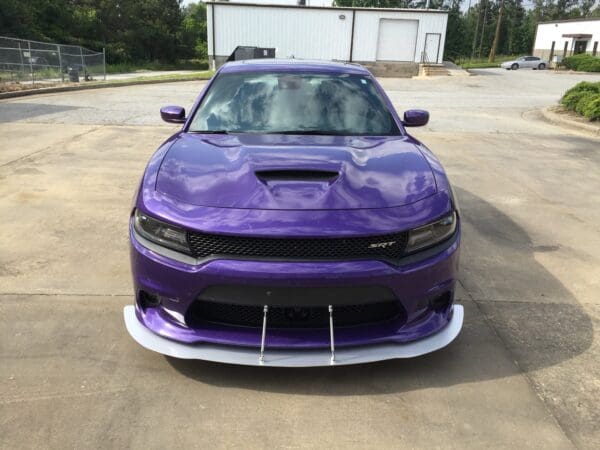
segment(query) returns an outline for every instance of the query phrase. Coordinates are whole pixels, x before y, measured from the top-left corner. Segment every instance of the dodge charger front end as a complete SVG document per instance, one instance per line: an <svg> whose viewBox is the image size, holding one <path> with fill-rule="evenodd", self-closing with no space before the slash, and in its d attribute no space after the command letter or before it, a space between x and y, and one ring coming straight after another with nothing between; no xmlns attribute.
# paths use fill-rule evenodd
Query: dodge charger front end
<svg viewBox="0 0 600 450"><path fill-rule="evenodd" d="M460 241L460 215L446 174L435 156L404 128L427 124L428 114L420 110L408 110L401 121L380 85L367 70L357 65L316 62L264 60L225 64L200 95L188 118L181 107L165 107L160 112L166 121L183 124L183 128L164 143L151 158L135 198L129 226L135 304L124 308L125 323L131 336L144 347L174 357L250 365L281 366L342 365L416 356L445 347L459 334L463 319L463 307L454 304Z"/></svg>

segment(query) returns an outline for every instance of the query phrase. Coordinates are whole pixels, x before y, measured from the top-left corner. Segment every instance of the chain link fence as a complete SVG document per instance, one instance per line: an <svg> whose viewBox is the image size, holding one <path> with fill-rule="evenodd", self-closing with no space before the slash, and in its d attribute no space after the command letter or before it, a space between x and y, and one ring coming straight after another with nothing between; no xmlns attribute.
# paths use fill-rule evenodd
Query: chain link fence
<svg viewBox="0 0 600 450"><path fill-rule="evenodd" d="M6 83L15 82L63 82L67 81L78 82L82 79L87 81L95 79L106 79L105 51L95 52L86 48L79 46L48 43L4 37L0 37L0 82Z"/></svg>

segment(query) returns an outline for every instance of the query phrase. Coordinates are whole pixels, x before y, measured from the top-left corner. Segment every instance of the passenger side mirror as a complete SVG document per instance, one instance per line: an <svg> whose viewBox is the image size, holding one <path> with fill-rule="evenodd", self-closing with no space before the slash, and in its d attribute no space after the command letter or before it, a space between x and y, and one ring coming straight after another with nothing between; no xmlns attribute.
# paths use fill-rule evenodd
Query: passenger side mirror
<svg viewBox="0 0 600 450"><path fill-rule="evenodd" d="M162 120L169 123L183 123L186 121L185 112L185 108L178 106L166 106L161 108L160 112Z"/></svg>
<svg viewBox="0 0 600 450"><path fill-rule="evenodd" d="M424 110L418 110L409 110L405 111L404 116L404 121L403 119L404 126L409 127L414 127L423 126L427 124L429 120L429 113Z"/></svg>

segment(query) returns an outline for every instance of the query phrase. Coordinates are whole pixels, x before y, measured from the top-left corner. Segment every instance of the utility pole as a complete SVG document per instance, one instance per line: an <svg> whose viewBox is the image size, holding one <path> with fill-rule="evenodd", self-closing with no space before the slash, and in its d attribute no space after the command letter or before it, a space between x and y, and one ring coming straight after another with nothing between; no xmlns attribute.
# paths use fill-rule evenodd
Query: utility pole
<svg viewBox="0 0 600 450"><path fill-rule="evenodd" d="M474 58L479 28L480 21L481 17L481 1L480 3L480 7L479 7L477 19L476 26L473 37L472 50L471 55L471 59Z"/></svg>
<svg viewBox="0 0 600 450"><path fill-rule="evenodd" d="M485 5L483 20L481 28L481 36L480 41L478 54L478 58L481 58L482 49L486 20L487 16L488 4L489 0L486 0Z"/></svg>
<svg viewBox="0 0 600 450"><path fill-rule="evenodd" d="M492 46L490 50L488 62L494 62L496 54L496 51L498 43L503 12L504 0L501 0L498 16L495 32L495 34Z"/></svg>

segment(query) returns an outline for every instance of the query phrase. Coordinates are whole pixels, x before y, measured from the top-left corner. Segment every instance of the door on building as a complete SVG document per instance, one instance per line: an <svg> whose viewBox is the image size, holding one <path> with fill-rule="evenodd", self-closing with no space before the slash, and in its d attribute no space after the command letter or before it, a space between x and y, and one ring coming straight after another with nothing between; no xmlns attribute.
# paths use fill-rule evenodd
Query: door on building
<svg viewBox="0 0 600 450"><path fill-rule="evenodd" d="M426 33L425 46L422 62L438 63L439 51L441 37L441 33Z"/></svg>
<svg viewBox="0 0 600 450"><path fill-rule="evenodd" d="M380 19L377 53L377 61L396 61L401 62L408 61L415 62L415 56L418 26L418 20L388 19Z"/></svg>
<svg viewBox="0 0 600 450"><path fill-rule="evenodd" d="M574 49L573 53L576 54L585 53L587 48L587 41L583 40L577 40L574 45Z"/></svg>

